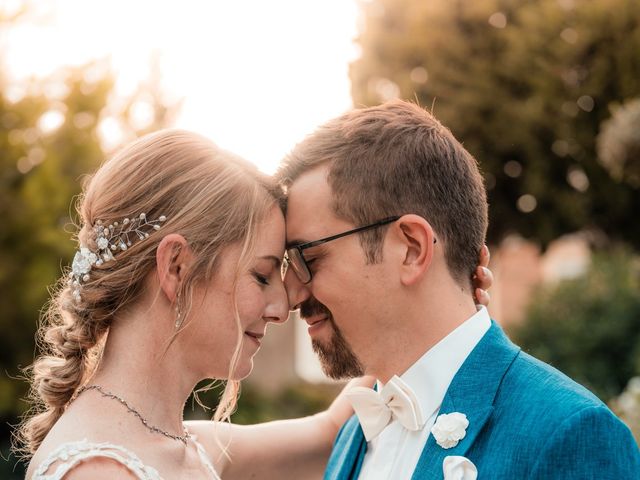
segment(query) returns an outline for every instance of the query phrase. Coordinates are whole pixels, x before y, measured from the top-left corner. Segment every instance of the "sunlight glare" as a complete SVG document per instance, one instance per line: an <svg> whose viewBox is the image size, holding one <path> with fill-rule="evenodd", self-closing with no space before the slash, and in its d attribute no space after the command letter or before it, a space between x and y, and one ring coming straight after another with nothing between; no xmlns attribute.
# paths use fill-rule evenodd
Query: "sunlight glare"
<svg viewBox="0 0 640 480"><path fill-rule="evenodd" d="M281 158L301 139L318 125L351 107L348 63L355 58L357 51L353 42L357 24L357 6L354 0L315 0L311 1L277 0L267 2L252 0L206 2L191 0L165 2L137 1L58 0L54 2L53 16L37 23L27 21L13 28L8 43L6 62L14 77L45 76L65 65L81 65L92 60L108 58L117 77L117 92L122 95L131 93L157 69L161 88L173 99L183 99L182 108L174 126L194 130L207 136L220 145L254 162L264 171L273 172ZM149 110L142 104L135 114L136 120L143 124L148 121ZM117 144L117 133L112 125L102 127L101 135L116 135L106 143Z"/></svg>

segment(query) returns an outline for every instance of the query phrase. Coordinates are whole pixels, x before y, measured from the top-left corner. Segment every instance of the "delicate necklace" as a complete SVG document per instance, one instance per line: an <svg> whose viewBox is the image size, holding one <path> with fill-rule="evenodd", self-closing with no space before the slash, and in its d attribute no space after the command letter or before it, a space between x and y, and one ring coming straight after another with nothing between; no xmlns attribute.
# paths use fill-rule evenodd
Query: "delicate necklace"
<svg viewBox="0 0 640 480"><path fill-rule="evenodd" d="M152 431L152 432L161 434L172 439L182 441L186 446L187 442L191 437L188 431L184 428L184 435L174 435L161 429L156 426L150 425L148 421L137 410L131 406L122 398L106 390L102 387L98 385L88 385L80 388L73 397L69 403L75 400L79 395L88 390L96 390L104 397L115 400L122 404L128 411L136 416L148 430Z"/></svg>

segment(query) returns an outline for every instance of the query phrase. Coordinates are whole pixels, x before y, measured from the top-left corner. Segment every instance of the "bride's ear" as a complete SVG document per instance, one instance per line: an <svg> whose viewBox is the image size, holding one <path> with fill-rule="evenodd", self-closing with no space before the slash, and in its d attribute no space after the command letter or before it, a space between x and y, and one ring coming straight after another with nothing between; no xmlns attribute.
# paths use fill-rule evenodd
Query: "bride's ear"
<svg viewBox="0 0 640 480"><path fill-rule="evenodd" d="M187 272L187 269L192 260L192 254L184 237L178 234L169 234L164 237L158 246L156 253L156 264L159 284L168 301L172 303L174 302Z"/></svg>

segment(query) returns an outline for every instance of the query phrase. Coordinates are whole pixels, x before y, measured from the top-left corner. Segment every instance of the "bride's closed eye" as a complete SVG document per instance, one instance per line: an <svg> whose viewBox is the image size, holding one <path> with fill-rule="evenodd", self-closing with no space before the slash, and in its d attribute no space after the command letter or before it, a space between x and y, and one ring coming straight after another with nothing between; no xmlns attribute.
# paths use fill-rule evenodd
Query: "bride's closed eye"
<svg viewBox="0 0 640 480"><path fill-rule="evenodd" d="M258 283L262 285L269 285L269 280L267 275L262 274L255 270L251 270L251 272L253 276Z"/></svg>

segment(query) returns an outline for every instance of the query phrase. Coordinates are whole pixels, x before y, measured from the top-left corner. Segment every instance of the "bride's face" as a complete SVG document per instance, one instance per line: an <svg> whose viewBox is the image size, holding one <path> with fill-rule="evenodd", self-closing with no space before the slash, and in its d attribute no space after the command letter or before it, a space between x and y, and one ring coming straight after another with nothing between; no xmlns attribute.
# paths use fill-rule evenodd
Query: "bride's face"
<svg viewBox="0 0 640 480"><path fill-rule="evenodd" d="M201 370L202 378L228 378L230 363L239 340L241 345L236 369L230 377L235 380L248 376L253 367L253 357L259 350L268 322L285 322L288 315L288 304L286 292L280 274L280 263L283 256L285 240L284 217L278 208L274 207L264 223L258 228L256 249L248 270L240 272L236 290L237 310L240 326L236 318L233 297L233 284L236 269L240 259L241 245L230 246L223 252L213 279L206 285L196 289L193 304L193 328L186 329L185 334L191 329L188 356L198 364L193 366Z"/></svg>

